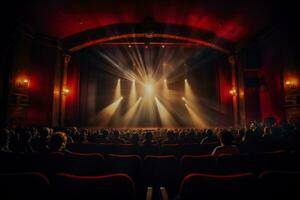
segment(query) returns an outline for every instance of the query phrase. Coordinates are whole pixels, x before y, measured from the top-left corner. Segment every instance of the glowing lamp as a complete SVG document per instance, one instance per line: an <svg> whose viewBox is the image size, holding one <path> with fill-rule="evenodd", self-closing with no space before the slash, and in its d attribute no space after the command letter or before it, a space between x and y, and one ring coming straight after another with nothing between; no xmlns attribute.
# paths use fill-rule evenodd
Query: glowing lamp
<svg viewBox="0 0 300 200"><path fill-rule="evenodd" d="M21 89L28 89L29 87L29 83L30 81L26 78L21 78L23 79L18 79L17 82L17 87Z"/></svg>
<svg viewBox="0 0 300 200"><path fill-rule="evenodd" d="M149 84L149 83L145 85L145 92L149 95L153 94L154 89L152 84Z"/></svg>
<svg viewBox="0 0 300 200"><path fill-rule="evenodd" d="M297 79L292 79L294 80L287 80L285 83L286 87L291 89L295 89L297 85Z"/></svg>
<svg viewBox="0 0 300 200"><path fill-rule="evenodd" d="M128 47L129 48L133 47L129 44Z"/></svg>
<svg viewBox="0 0 300 200"><path fill-rule="evenodd" d="M184 79L185 82L187 82L187 79Z"/></svg>
<svg viewBox="0 0 300 200"><path fill-rule="evenodd" d="M180 98L184 101L186 100L185 97Z"/></svg>
<svg viewBox="0 0 300 200"><path fill-rule="evenodd" d="M237 94L237 93L236 89L232 89L228 92L233 96L236 96Z"/></svg>
<svg viewBox="0 0 300 200"><path fill-rule="evenodd" d="M70 89L66 87L64 87L62 91L63 96L64 95L68 95L70 93Z"/></svg>
<svg viewBox="0 0 300 200"><path fill-rule="evenodd" d="M161 48L165 48L165 45L161 45Z"/></svg>

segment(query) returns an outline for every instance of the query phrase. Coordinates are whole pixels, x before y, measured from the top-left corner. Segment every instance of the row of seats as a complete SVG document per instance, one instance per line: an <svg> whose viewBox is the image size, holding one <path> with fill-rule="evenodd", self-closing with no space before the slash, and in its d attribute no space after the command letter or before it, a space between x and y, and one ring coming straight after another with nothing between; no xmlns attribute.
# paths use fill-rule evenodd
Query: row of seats
<svg viewBox="0 0 300 200"><path fill-rule="evenodd" d="M220 144L215 143L203 145L197 144L186 144L182 145L176 144L167 144L159 146L160 145L142 146L138 146L130 144L122 144L118 145L108 144L84 143L86 144L69 144L68 149L73 152L84 153L99 153L105 154L135 154L139 155L143 157L147 155L174 155L199 154L210 154L216 146Z"/></svg>
<svg viewBox="0 0 300 200"><path fill-rule="evenodd" d="M125 155L109 154L104 156L98 153L91 153L87 154L77 153L66 153L56 152L47 154L37 153L22 154L14 153L1 153L0 156L1 161L0 172L15 172L40 171L47 174L52 173L63 172L81 175L102 175L108 173L126 173L138 177L139 173L146 170L150 167L162 170L166 168L167 171L176 171L180 170L183 175L196 172L213 173L231 173L252 171L253 172L259 172L267 170L300 170L298 162L300 158L299 153L295 152L291 153L280 149L279 151L267 152L255 155L247 154L236 156L224 155L218 158L208 155L184 155L179 159L173 155L159 156L147 156L143 158L137 155Z"/></svg>
<svg viewBox="0 0 300 200"><path fill-rule="evenodd" d="M9 153L0 155L1 161L3 161L0 166L0 173L37 171L47 175L51 180L56 173L64 173L82 176L100 176L117 173L123 173L128 175L136 184L139 191L144 192L149 185L155 189L163 186L166 187L170 194L175 194L183 177L189 174L194 173L217 174L222 175L247 172L253 172L257 174L265 170L281 170L300 171L299 160L299 154L295 153L291 154L285 151L275 151L277 152L266 153L255 157L250 155L234 156L225 155L217 159L210 155L199 156L189 155L183 156L180 161L174 155L164 156L147 156L143 159L136 155L114 155L112 154L104 156L95 153L91 154L65 153L65 154L58 152L47 154L13 154Z"/></svg>
<svg viewBox="0 0 300 200"><path fill-rule="evenodd" d="M137 199L136 185L129 176L122 174L114 174L102 176L79 176L62 173L55 174L54 178L50 180L44 175L40 173L33 172L29 173L0 174L0 178L1 196L10 199L52 199L56 197L64 199L92 199L96 198L101 199L125 199L132 200ZM190 174L186 176L181 182L180 187L172 197L167 189L160 187L162 200L172 199L185 200L208 199L286 199L296 199L299 197L298 190L298 186L300 179L300 172L271 171L267 171L262 173L258 176L252 173L245 173L229 175ZM139 199L145 199L150 200L153 195L148 194Z"/></svg>
<svg viewBox="0 0 300 200"><path fill-rule="evenodd" d="M201 144L197 143L179 144L168 144L145 146L138 146L130 144L119 144L119 145L99 143L82 143L78 144L74 143L68 145L68 149L73 152L82 153L100 153L104 155L109 154L137 154L143 157L147 155L174 155L178 157L185 155L203 155L210 154L214 149L216 147L220 145L219 142L211 142L213 143ZM241 152L242 153L256 153L270 151L274 151L280 149L291 150L293 146L286 142L282 141L265 141L257 144L239 144L237 145Z"/></svg>

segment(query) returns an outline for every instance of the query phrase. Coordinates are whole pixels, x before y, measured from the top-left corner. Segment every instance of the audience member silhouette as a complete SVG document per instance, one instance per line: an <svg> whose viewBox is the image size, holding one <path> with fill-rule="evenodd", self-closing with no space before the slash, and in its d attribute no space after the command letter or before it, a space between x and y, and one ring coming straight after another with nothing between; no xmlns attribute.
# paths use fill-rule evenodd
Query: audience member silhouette
<svg viewBox="0 0 300 200"><path fill-rule="evenodd" d="M120 144L124 143L124 141L120 138L120 134L118 130L114 130L112 133L110 140L110 142L113 144L117 144L115 145Z"/></svg>
<svg viewBox="0 0 300 200"><path fill-rule="evenodd" d="M5 129L1 129L0 134L0 152L11 152L11 150L9 148L10 135L9 130Z"/></svg>
<svg viewBox="0 0 300 200"><path fill-rule="evenodd" d="M146 132L145 136L145 140L143 141L143 145L148 146L150 146L156 144L153 140L153 136L152 132Z"/></svg>
<svg viewBox="0 0 300 200"><path fill-rule="evenodd" d="M201 144L206 144L217 141L217 139L214 134L212 130L211 129L207 129L205 133L205 137L202 139Z"/></svg>
<svg viewBox="0 0 300 200"><path fill-rule="evenodd" d="M172 130L168 130L167 135L167 139L162 142L164 144L173 144L177 143L176 139L176 135Z"/></svg>
<svg viewBox="0 0 300 200"><path fill-rule="evenodd" d="M18 151L21 152L27 153L28 152L33 152L33 149L31 145L32 133L28 130L22 130L19 134L19 140Z"/></svg>
<svg viewBox="0 0 300 200"><path fill-rule="evenodd" d="M132 135L130 139L130 144L132 144L138 146L139 144L139 134L136 133L132 134Z"/></svg>
<svg viewBox="0 0 300 200"><path fill-rule="evenodd" d="M65 133L63 132L57 132L53 134L50 140L49 147L50 151L53 152L70 152L66 149L67 141L67 137Z"/></svg>
<svg viewBox="0 0 300 200"><path fill-rule="evenodd" d="M214 157L218 157L222 155L240 155L240 152L237 146L233 145L233 142L234 138L231 132L227 131L228 130L224 130L220 132L219 137L221 145L221 146L216 147L213 151L212 154Z"/></svg>
<svg viewBox="0 0 300 200"><path fill-rule="evenodd" d="M37 136L34 140L33 138L33 147L35 151L42 152L47 152L49 149L49 140L51 132L50 128L44 127L40 130L40 133L38 138Z"/></svg>

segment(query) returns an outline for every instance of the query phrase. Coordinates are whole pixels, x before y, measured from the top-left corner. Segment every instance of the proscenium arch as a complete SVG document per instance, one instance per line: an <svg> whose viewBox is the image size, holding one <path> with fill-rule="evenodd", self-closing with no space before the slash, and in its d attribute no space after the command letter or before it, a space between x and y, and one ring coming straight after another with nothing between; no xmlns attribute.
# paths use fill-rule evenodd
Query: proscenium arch
<svg viewBox="0 0 300 200"><path fill-rule="evenodd" d="M64 39L63 41L66 52L71 53L71 54L80 50L84 48L89 47L95 45L116 44L122 45L126 44L125 40L143 39L147 40L156 39L164 39L168 40L177 41L183 44L186 43L196 46L202 46L216 50L225 54L231 54L233 51L233 45L230 41L226 41L225 39L218 37L213 33L191 27L179 25L156 23L152 25L151 30L145 29L144 24L138 23L140 24L118 24L94 29L85 31ZM133 42L128 42L128 44L137 44L139 43ZM151 33L151 38L149 38L149 33Z"/></svg>
<svg viewBox="0 0 300 200"><path fill-rule="evenodd" d="M182 36L168 34L164 34L154 33L151 38L175 39L174 40L189 42L199 45L211 48L227 54L231 53L230 52L230 51L222 47L212 43L195 38L191 38ZM115 40L133 38L146 38L145 34L141 33L130 33L132 34L127 34L111 36L103 38L96 39L94 40L85 42L81 44L70 49L68 50L72 53L84 48L98 44L100 44L113 41Z"/></svg>

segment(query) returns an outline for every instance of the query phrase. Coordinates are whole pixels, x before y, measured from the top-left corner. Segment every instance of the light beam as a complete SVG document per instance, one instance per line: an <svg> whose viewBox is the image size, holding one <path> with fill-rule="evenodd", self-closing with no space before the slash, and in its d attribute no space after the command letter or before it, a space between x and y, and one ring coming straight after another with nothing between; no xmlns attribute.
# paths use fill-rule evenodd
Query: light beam
<svg viewBox="0 0 300 200"><path fill-rule="evenodd" d="M117 85L115 89L114 100L116 100L120 98L121 96L121 86L120 79L117 80Z"/></svg>

